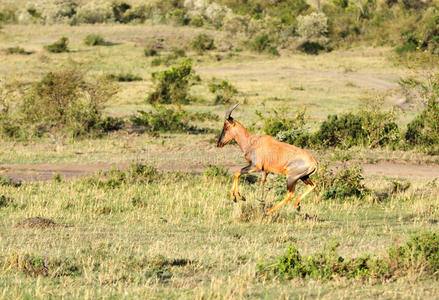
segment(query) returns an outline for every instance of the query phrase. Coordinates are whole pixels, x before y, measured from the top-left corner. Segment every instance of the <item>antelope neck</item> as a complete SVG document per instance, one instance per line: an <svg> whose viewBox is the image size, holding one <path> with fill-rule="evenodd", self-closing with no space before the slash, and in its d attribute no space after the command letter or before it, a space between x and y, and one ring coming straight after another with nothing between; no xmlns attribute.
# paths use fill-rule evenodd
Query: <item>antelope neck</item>
<svg viewBox="0 0 439 300"><path fill-rule="evenodd" d="M234 138L243 153L247 153L247 152L251 145L252 144L254 135L251 133L243 126L240 123L236 122L237 124L237 130L235 135Z"/></svg>

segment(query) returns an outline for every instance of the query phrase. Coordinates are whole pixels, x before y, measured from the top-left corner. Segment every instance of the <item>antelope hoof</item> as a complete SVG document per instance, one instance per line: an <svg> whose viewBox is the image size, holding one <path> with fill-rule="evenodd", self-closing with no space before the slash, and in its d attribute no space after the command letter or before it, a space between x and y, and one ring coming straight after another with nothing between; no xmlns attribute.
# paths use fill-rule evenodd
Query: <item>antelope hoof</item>
<svg viewBox="0 0 439 300"><path fill-rule="evenodd" d="M246 198L243 196L241 196L241 200L244 201L246 201Z"/></svg>
<svg viewBox="0 0 439 300"><path fill-rule="evenodd" d="M300 212L301 208L300 203L296 208L297 212Z"/></svg>
<svg viewBox="0 0 439 300"><path fill-rule="evenodd" d="M236 204L237 200L236 195L233 199L233 203L234 201Z"/></svg>

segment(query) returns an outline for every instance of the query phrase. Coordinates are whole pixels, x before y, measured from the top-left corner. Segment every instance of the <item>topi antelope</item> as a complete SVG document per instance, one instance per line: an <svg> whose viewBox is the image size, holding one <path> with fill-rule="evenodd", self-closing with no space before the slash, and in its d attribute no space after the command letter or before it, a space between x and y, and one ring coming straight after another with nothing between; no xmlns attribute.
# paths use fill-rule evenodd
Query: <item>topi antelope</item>
<svg viewBox="0 0 439 300"><path fill-rule="evenodd" d="M311 181L309 177L317 168L317 162L307 151L289 144L281 142L271 136L267 135L258 136L251 133L242 125L231 117L231 113L239 104L235 104L226 112L223 130L218 141L217 147L222 147L234 138L250 165L236 171L233 185L230 191L231 199L236 202L236 199L246 201L244 197L240 195L239 190L238 183L240 175L258 171L264 171L264 175L261 186L263 195L267 172L287 175L287 192L284 199L279 203L268 210L265 214L270 214L293 199L295 196L295 185L299 179L303 181L307 187L305 192L299 197L295 199L294 203L297 210L300 211L300 201L315 188L315 184Z"/></svg>

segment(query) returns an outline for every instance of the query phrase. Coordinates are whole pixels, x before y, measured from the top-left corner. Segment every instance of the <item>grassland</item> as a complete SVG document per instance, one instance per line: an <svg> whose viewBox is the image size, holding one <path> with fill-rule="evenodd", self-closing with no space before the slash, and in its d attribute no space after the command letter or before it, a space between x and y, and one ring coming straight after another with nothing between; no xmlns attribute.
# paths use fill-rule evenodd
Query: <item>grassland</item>
<svg viewBox="0 0 439 300"><path fill-rule="evenodd" d="M56 137L27 141L0 141L0 164L91 163L126 164L138 160L168 170L195 170L198 174L169 172L150 182L120 182L113 187L99 185L85 179L25 183L19 187L0 185L1 204L0 211L0 298L195 298L199 299L224 298L326 298L410 298L435 299L439 292L436 278L415 274L390 281L333 279L329 281L304 279L263 281L256 275L257 263L275 261L292 243L304 254L310 254L335 241L340 242L339 253L346 257L358 257L366 253L382 257L388 247L405 242L411 234L423 231L436 231L439 218L439 200L436 180L412 179L410 189L392 194L390 182L381 176L368 176L365 183L372 191L391 193L380 202L372 194L364 199L323 200L318 192L304 199L301 214L296 213L292 205L287 205L273 218L263 218L259 205L259 185L243 182L241 189L249 202L235 204L227 197L231 179L223 176L211 177L199 174L208 164L234 166L245 164L237 147L232 145L220 150L215 148L215 134L165 134L155 137L123 130L99 139L65 140ZM242 51L242 41L212 30L167 26L119 25L43 26L5 25L0 31L1 47L21 46L32 55L0 55L0 76L26 84L38 80L49 71L73 66L88 71L88 76L127 72L139 75L144 81L119 83L119 92L106 109L106 114L113 116L128 116L139 109L150 110L144 100L151 89L150 73L164 68L151 66L151 59L143 55L144 48L156 43L163 44L162 54L184 47L203 83L214 77L228 80L239 89L238 100L244 104L233 115L245 125L257 127L256 110L263 111L285 104L294 110L306 107L313 128L329 114L356 110L363 103L381 96L387 108L400 103L402 97L397 83L399 78L420 72L396 65L391 49L366 47L335 51L314 56L282 51L279 58ZM382 160L418 163L437 163L439 158L411 151L369 150L355 148L348 151L330 149L314 152L319 161L346 159L372 163ZM212 106L213 97L205 84L194 85L191 92L202 101L183 107L190 111L214 112L222 117L225 106ZM201 31L215 36L216 49L201 56L190 50L189 43ZM70 53L50 54L42 48L62 36L69 37ZM34 227L15 225L37 215L65 226ZM83 38L90 33L98 33L113 45L92 47L84 45ZM272 203L282 198L270 181L267 202ZM402 112L399 123L405 125L417 113L415 108ZM196 125L220 130L221 121L206 121Z"/></svg>

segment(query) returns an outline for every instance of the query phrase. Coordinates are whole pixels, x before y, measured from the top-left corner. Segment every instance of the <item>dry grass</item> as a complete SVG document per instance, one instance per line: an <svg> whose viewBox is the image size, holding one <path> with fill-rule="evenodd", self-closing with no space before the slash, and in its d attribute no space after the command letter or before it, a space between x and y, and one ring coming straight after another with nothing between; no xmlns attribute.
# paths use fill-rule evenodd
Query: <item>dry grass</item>
<svg viewBox="0 0 439 300"><path fill-rule="evenodd" d="M54 295L76 298L81 297L139 297L146 294L150 297L193 298L234 298L247 296L277 298L283 295L287 297L365 297L374 295L385 298L389 295L411 297L415 288L418 294L426 297L437 289L420 279L414 284L409 277L390 283L370 285L366 283L345 281L317 282L305 280L286 282L261 282L255 278L255 267L258 261L270 261L280 256L289 244L297 245L304 254L311 253L336 240L340 243L340 256L357 257L365 253L374 253L380 257L390 245L406 241L410 233L436 229L439 216L439 200L432 187L417 181L406 191L393 195L383 203L372 202L372 198L360 201L355 199L350 202L322 201L316 193L304 200L301 214L295 213L293 205L286 205L275 218L263 218L259 210L259 189L257 184L241 184L242 193L248 198L247 203L234 203L228 199L229 180L199 176L169 174L160 181L148 184L132 183L113 188L90 186L87 180L80 180L57 183L29 183L17 188L0 186L0 192L14 198L15 207L1 208L2 218L0 225L0 248L2 261L30 261L26 257L33 258L25 269L0 264L2 297L8 298L26 294L42 297ZM49 230L32 227L14 227L16 223L31 215L41 215L60 223L74 225L70 227L53 227ZM369 187L376 189L381 186L381 178L369 178ZM34 285L34 279L25 272L44 272L46 277L35 275L40 284ZM73 265L75 271L63 276L56 275L58 264L65 273ZM267 204L277 201L279 197L272 192L267 192ZM47 269L37 268L39 259L47 260Z"/></svg>
<svg viewBox="0 0 439 300"><path fill-rule="evenodd" d="M260 282L255 276L257 262L277 259L289 244L295 244L303 254L312 253L335 240L341 243L339 253L345 257L358 257L365 253L383 254L387 247L407 240L409 234L426 230L436 230L439 217L439 200L434 182L412 180L411 188L378 202L373 196L351 201L322 201L316 193L303 200L301 215L296 213L292 204L285 205L275 217L265 218L260 208L258 184L242 183L241 188L248 202L234 204L229 198L230 178L212 178L190 174L168 174L162 181L149 183L124 183L114 188L95 187L85 180L26 183L17 187L0 184L0 194L12 200L0 208L0 298L188 298L192 299L281 298L435 298L439 291L437 280L405 278L395 282L376 284L341 279L328 282L304 280ZM175 47L184 48L205 83L213 77L229 80L241 93L237 99L244 104L233 114L246 125L254 125L257 119L254 112L286 104L294 109L306 106L314 126L328 114L355 110L360 103L379 95L386 98L385 106L393 105L398 91L396 82L400 76L410 74L411 70L395 65L388 58L392 50L385 48L365 48L335 51L317 56L283 52L279 59L242 51L228 57L227 46L241 47L239 40L232 40L220 32L206 31L214 36L217 51L200 57L187 48L193 37L206 30L186 27L129 25L37 26L5 25L0 34L1 47L21 46L35 53L27 56L0 56L0 76L27 84L38 79L48 71L73 65L89 71L88 75L129 72L145 78L140 82L120 83L120 92L105 112L113 116L127 116L140 109L148 111L150 107L143 100L151 89L150 73L165 67L151 67L151 59L143 55L143 49L163 38L164 55ZM0 142L0 162L5 163L92 163L125 164L130 161L145 161L164 169L189 169L200 171L207 165L237 166L246 164L235 144L218 150L215 145L216 135L167 134L156 137L119 132L97 140L88 139L75 141L47 139L31 141ZM350 151L330 150L314 152L318 160L338 160L345 157L364 162L387 160L437 164L438 157L403 151L351 149ZM190 111L211 111L222 117L225 107L209 105L214 99L205 85L195 85L191 92L205 101L184 108ZM57 226L49 229L34 227L14 227L18 222L38 215L69 227ZM42 47L64 35L69 38L71 53L49 54ZM89 33L101 34L112 46L86 47L81 40ZM383 189L383 177L367 177L367 186L376 191ZM281 199L274 191L269 191L266 200L269 205ZM221 122L208 121L197 125L221 129ZM407 112L402 124L415 113Z"/></svg>

